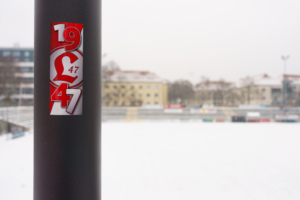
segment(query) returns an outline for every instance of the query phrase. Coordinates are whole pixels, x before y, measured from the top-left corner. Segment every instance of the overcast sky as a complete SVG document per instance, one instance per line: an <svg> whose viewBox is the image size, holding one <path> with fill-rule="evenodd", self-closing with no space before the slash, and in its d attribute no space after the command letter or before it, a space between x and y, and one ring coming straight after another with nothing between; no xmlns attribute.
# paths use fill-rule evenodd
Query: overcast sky
<svg viewBox="0 0 300 200"><path fill-rule="evenodd" d="M189 79L193 82L197 82L203 76L213 79L223 79L231 81L235 81L244 76L267 73L275 77L280 75L283 71L283 62L280 55L290 55L287 65L288 73L300 74L300 0L294 0L180 0L153 0L149 1L141 0L103 0L102 27L103 27L102 44L103 53L107 53L106 61L113 59L125 70L146 70L154 72L161 77L169 80L182 79ZM21 47L33 47L33 22L34 0L0 0L0 47L9 47L18 42Z"/></svg>

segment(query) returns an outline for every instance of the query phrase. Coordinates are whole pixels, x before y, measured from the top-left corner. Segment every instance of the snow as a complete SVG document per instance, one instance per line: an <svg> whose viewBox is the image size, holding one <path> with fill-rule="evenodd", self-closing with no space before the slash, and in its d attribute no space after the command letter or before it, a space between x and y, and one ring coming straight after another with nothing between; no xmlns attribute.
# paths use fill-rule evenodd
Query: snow
<svg viewBox="0 0 300 200"><path fill-rule="evenodd" d="M300 124L263 123L259 124L219 123L157 123L103 123L102 131L102 200L154 200L197 200L201 199L210 200L281 200L286 199L293 200L300 199L300 144ZM33 134L28 134L24 137L12 140L6 140L0 137L0 200L32 200L33 152Z"/></svg>
<svg viewBox="0 0 300 200"><path fill-rule="evenodd" d="M33 190L33 134L27 134L26 136L12 140L6 140L9 138L6 136L0 136L0 200L32 200L33 198L32 190Z"/></svg>

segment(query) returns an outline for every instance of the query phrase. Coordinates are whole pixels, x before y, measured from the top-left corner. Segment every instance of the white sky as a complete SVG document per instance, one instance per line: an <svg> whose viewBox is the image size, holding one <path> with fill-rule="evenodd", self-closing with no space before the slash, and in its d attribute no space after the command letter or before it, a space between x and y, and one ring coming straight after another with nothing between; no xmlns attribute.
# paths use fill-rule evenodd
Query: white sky
<svg viewBox="0 0 300 200"><path fill-rule="evenodd" d="M300 0L294 0L173 0L153 0L149 1L137 0L103 0L102 15L103 26L102 45L103 52L108 54L104 61L113 59L125 70L151 70L161 77L169 80L182 79L189 79L194 82L200 81L200 77L205 76L211 79L223 79L233 81L245 76L267 73L273 76L279 76L283 71L283 63L280 55L291 55L287 65L288 73L300 74ZM8 47L19 41L21 47L33 47L33 22L34 0L0 0L0 46Z"/></svg>

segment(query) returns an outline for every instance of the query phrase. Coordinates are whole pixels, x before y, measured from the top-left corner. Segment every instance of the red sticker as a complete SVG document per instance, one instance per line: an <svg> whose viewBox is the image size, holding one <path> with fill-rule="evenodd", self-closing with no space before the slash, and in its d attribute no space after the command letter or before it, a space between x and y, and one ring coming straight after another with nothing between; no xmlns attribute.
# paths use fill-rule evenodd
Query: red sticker
<svg viewBox="0 0 300 200"><path fill-rule="evenodd" d="M82 100L83 78L83 24L71 23L58 22L54 23L51 23L50 66L50 115L82 115Z"/></svg>

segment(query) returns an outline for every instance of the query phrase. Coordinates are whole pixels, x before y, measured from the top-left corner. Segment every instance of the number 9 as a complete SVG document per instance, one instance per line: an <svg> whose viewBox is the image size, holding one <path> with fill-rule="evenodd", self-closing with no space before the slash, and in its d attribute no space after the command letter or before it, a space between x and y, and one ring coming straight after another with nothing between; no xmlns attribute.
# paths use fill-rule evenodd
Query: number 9
<svg viewBox="0 0 300 200"><path fill-rule="evenodd" d="M69 27L65 29L63 33L63 36L66 41L67 42L72 44L65 46L65 50L67 51L71 51L77 49L79 47L81 39L80 31L77 28L73 27Z"/></svg>

